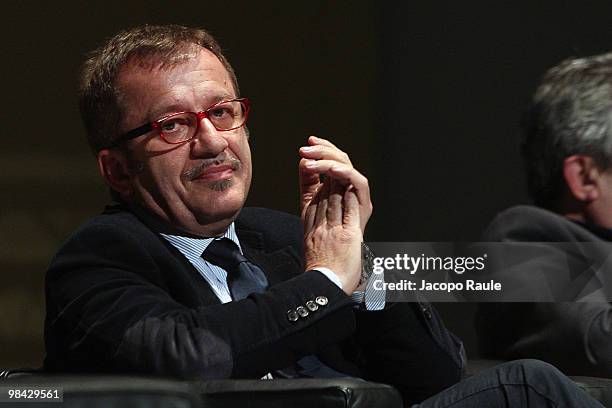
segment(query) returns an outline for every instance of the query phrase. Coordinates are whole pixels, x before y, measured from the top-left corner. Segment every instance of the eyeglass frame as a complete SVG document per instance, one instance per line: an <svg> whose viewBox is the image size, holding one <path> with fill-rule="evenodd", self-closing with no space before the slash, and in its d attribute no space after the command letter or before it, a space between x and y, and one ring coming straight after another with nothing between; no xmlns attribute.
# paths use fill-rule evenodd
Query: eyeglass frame
<svg viewBox="0 0 612 408"><path fill-rule="evenodd" d="M204 118L208 118L217 131L231 131L242 127L246 124L250 110L250 100L247 98L237 98L229 100L222 100L213 104L203 111L198 112L186 111L175 112L154 121L146 123L127 132L121 135L111 143L111 147L116 147L122 142L136 138L152 131L157 130L160 137L163 141L169 144L182 144L194 139L200 127L200 123ZM184 114L186 113L195 114L197 119L196 122L196 128L193 136L187 139L176 142L169 142L164 136L161 127L161 123L171 117L177 115ZM215 108L216 106L229 102L240 102L244 109L244 119L241 125L228 129L219 129L215 124L208 116L208 112Z"/></svg>

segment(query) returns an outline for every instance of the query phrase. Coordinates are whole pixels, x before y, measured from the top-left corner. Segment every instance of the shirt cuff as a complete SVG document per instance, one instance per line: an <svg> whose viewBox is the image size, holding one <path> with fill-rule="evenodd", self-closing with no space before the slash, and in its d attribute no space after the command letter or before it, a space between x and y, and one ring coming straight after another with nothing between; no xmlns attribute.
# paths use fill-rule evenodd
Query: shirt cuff
<svg viewBox="0 0 612 408"><path fill-rule="evenodd" d="M356 291L352 293L351 297L354 302L365 307L366 310L372 311L376 311L384 309L386 302L386 293L384 289L376 291L374 283L376 281L380 281L384 282L384 274L373 274L367 282L365 291ZM313 269L323 274L342 290L342 284L339 278L331 269L323 267L320 267ZM382 285L376 285L380 287L385 287Z"/></svg>
<svg viewBox="0 0 612 408"><path fill-rule="evenodd" d="M339 278L331 269L323 267L318 267L314 269L312 269L318 271L324 275L340 288L342 291L342 284Z"/></svg>
<svg viewBox="0 0 612 408"><path fill-rule="evenodd" d="M372 274L366 284L365 292L354 292L352 298L358 303L365 307L365 310L372 311L376 311L384 309L386 302L386 292L384 288L384 274L380 273L381 274ZM379 282L379 284L375 286L375 282Z"/></svg>

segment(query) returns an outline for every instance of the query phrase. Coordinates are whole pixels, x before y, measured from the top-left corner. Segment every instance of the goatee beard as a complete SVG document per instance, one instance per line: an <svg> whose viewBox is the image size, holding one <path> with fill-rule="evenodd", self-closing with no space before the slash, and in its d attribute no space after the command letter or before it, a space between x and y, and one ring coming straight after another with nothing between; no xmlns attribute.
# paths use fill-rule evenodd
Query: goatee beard
<svg viewBox="0 0 612 408"><path fill-rule="evenodd" d="M232 184L232 180L230 179L226 179L228 180L222 180L214 182L210 185L210 188L214 191L216 191L220 192L225 190L229 188Z"/></svg>

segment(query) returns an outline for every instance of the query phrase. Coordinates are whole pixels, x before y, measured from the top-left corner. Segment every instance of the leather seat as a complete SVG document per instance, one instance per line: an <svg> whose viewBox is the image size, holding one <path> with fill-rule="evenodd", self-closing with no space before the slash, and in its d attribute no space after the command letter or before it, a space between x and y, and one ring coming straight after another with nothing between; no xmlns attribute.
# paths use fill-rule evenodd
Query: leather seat
<svg viewBox="0 0 612 408"><path fill-rule="evenodd" d="M0 387L14 386L23 389L30 387L61 387L63 391L63 402L56 404L48 402L41 402L41 406L48 408L55 406L66 408L125 408L163 408L234 407L267 408L291 406L293 408L361 408L370 407L399 408L403 406L399 392L390 386L351 378L325 379L231 380L189 381L132 376L83 375L75 376L41 374L40 372L23 370L3 370L4 378L0 382Z"/></svg>

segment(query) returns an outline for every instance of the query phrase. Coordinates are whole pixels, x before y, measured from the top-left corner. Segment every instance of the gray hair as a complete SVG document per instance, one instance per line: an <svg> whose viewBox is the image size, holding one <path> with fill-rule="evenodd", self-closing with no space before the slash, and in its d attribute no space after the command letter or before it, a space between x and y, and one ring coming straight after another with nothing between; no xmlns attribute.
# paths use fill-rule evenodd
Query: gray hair
<svg viewBox="0 0 612 408"><path fill-rule="evenodd" d="M611 135L612 105L612 53L608 53L589 57L565 60L547 71L535 93L523 119L523 129L521 149L526 168L529 192L535 203L546 208L552 208L560 197L564 187L563 170L564 159L572 155L581 154L592 157L600 168L607 169L612 165L612 139Z"/></svg>

